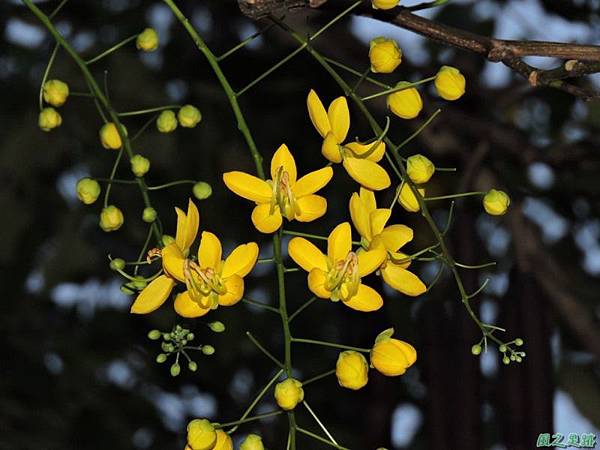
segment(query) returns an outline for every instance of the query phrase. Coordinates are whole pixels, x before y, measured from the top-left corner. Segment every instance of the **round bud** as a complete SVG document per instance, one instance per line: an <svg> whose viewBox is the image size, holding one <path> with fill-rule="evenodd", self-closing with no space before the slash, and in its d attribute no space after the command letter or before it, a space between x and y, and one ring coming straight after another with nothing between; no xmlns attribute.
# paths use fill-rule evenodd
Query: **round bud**
<svg viewBox="0 0 600 450"><path fill-rule="evenodd" d="M122 142L121 137L117 129L117 127L114 122L110 122L103 125L100 130L99 133L101 143L104 148L116 150L122 148ZM124 126L123 128L124 133L127 134Z"/></svg>
<svg viewBox="0 0 600 450"><path fill-rule="evenodd" d="M103 209L100 215L99 226L106 232L110 232L118 230L122 226L124 221L124 217L122 211L114 205L110 205Z"/></svg>
<svg viewBox="0 0 600 450"><path fill-rule="evenodd" d="M157 363L164 363L167 359L167 355L163 353L161 353L157 355L156 360Z"/></svg>
<svg viewBox="0 0 600 450"><path fill-rule="evenodd" d="M510 198L504 191L492 189L486 193L483 199L483 205L485 210L488 214L497 216L505 214L510 204Z"/></svg>
<svg viewBox="0 0 600 450"><path fill-rule="evenodd" d="M179 123L182 127L191 128L195 127L201 120L202 116L198 108L197 108L190 104L182 106L178 112L178 119Z"/></svg>
<svg viewBox="0 0 600 450"><path fill-rule="evenodd" d="M513 361L515 361L517 357L515 356L517 355L511 354L510 356L510 360Z"/></svg>
<svg viewBox="0 0 600 450"><path fill-rule="evenodd" d="M203 345L201 349L202 353L205 355L211 355L215 353L215 349L213 346L209 345Z"/></svg>
<svg viewBox="0 0 600 450"><path fill-rule="evenodd" d="M287 411L293 410L304 398L304 393L301 382L293 378L288 378L276 385L274 394L277 404L283 409Z"/></svg>
<svg viewBox="0 0 600 450"><path fill-rule="evenodd" d="M155 29L151 28L145 28L137 37L136 41L136 45L137 49L142 51L149 52L153 51L157 49L159 44L159 38L158 34Z"/></svg>
<svg viewBox="0 0 600 450"><path fill-rule="evenodd" d="M97 200L101 192L101 188L99 183L96 180L86 177L79 180L76 185L76 191L78 199L82 202L87 205L92 204Z"/></svg>
<svg viewBox="0 0 600 450"><path fill-rule="evenodd" d="M414 183L418 184L422 184L428 182L433 175L435 171L435 167L433 163L426 157L420 154L410 156L407 160L407 173L409 177Z"/></svg>
<svg viewBox="0 0 600 450"><path fill-rule="evenodd" d="M413 87L409 87L389 94L387 98L387 105L391 112L400 118L405 119L413 119L417 117L421 111L423 107L422 99L417 89ZM397 83L396 87L400 88L411 85L410 83L404 81Z"/></svg>
<svg viewBox="0 0 600 450"><path fill-rule="evenodd" d="M175 242L175 240L172 236L168 235L163 235L161 239L163 246L165 247L169 245L174 242Z"/></svg>
<svg viewBox="0 0 600 450"><path fill-rule="evenodd" d="M208 324L209 327L213 332L220 333L226 330L225 326L222 322L218 321L215 321Z"/></svg>
<svg viewBox="0 0 600 450"><path fill-rule="evenodd" d="M516 338L514 342L516 346L522 346L524 343L523 339L519 338Z"/></svg>
<svg viewBox="0 0 600 450"><path fill-rule="evenodd" d="M190 332L189 334L188 332L187 339L188 341L192 341L193 340L195 336L194 334Z"/></svg>
<svg viewBox="0 0 600 450"><path fill-rule="evenodd" d="M456 100L465 94L465 87L466 83L465 78L458 69L448 66L442 66L437 74L434 82L436 90L443 99L451 101Z"/></svg>
<svg viewBox="0 0 600 450"><path fill-rule="evenodd" d="M174 112L170 110L162 111L156 121L157 128L159 132L164 133L168 133L172 132L176 129L178 124L177 119Z"/></svg>
<svg viewBox="0 0 600 450"><path fill-rule="evenodd" d="M195 419L190 422L187 427L187 444L193 450L214 450L217 439L217 434L212 424L206 419Z"/></svg>
<svg viewBox="0 0 600 450"><path fill-rule="evenodd" d="M141 155L137 154L132 157L130 161L131 169L135 176L140 177L144 176L148 171L150 167L150 161L146 158Z"/></svg>
<svg viewBox="0 0 600 450"><path fill-rule="evenodd" d="M69 93L69 88L67 84L62 81L58 80L49 80L44 83L43 88L43 95L44 101L56 107L62 106L66 101L68 97Z"/></svg>
<svg viewBox="0 0 600 450"><path fill-rule="evenodd" d="M480 355L482 351L482 349L481 345L477 344L476 344L471 347L471 353L474 355Z"/></svg>
<svg viewBox="0 0 600 450"><path fill-rule="evenodd" d="M507 350L507 346L503 344L502 343L499 347L499 351L502 353L505 353Z"/></svg>
<svg viewBox="0 0 600 450"><path fill-rule="evenodd" d="M198 200L202 200L206 199L210 197L212 193L212 189L211 185L205 182L197 182L193 187L193 194Z"/></svg>
<svg viewBox="0 0 600 450"><path fill-rule="evenodd" d="M125 262L123 259L119 258L114 258L116 259L112 259L109 265L110 269L115 271L122 270L123 270L125 266Z"/></svg>
<svg viewBox="0 0 600 450"><path fill-rule="evenodd" d="M179 375L181 370L180 366L178 363L174 363L170 368L170 372L171 376L175 377Z"/></svg>
<svg viewBox="0 0 600 450"><path fill-rule="evenodd" d="M174 345L170 343L166 342L162 342L161 344L161 348L164 352L168 352L169 353L174 351Z"/></svg>
<svg viewBox="0 0 600 450"><path fill-rule="evenodd" d="M147 207L145 208L144 208L142 217L143 221L148 223L152 223L156 220L157 216L157 213L155 209L151 207Z"/></svg>
<svg viewBox="0 0 600 450"><path fill-rule="evenodd" d="M515 356L515 358L516 362L520 362L518 363L522 362L522 358L519 356Z"/></svg>
<svg viewBox="0 0 600 450"><path fill-rule="evenodd" d="M162 334L159 330L154 329L149 332L147 336L148 336L149 339L153 340L157 340L161 338Z"/></svg>
<svg viewBox="0 0 600 450"><path fill-rule="evenodd" d="M55 128L59 127L62 123L62 117L54 108L48 107L42 110L39 115L38 120L38 124L41 129L46 132L50 131Z"/></svg>
<svg viewBox="0 0 600 450"><path fill-rule="evenodd" d="M261 437L255 434L249 434L242 442L239 448L241 450L264 450L264 445L263 445Z"/></svg>
<svg viewBox="0 0 600 450"><path fill-rule="evenodd" d="M508 365L510 362L510 358L508 356L504 356L502 360L502 362L506 365Z"/></svg>
<svg viewBox="0 0 600 450"><path fill-rule="evenodd" d="M193 372L197 371L197 369L198 367L196 362L192 361L191 360L188 364L188 369Z"/></svg>
<svg viewBox="0 0 600 450"><path fill-rule="evenodd" d="M339 385L347 389L356 390L360 389L366 385L368 381L368 373L369 367L366 358L361 354L355 351L349 351L341 352L336 363L336 375Z"/></svg>
<svg viewBox="0 0 600 450"><path fill-rule="evenodd" d="M369 58L371 66L371 71L375 73L392 73L398 66L401 63L402 53L395 40L382 37L378 37L370 41Z"/></svg>

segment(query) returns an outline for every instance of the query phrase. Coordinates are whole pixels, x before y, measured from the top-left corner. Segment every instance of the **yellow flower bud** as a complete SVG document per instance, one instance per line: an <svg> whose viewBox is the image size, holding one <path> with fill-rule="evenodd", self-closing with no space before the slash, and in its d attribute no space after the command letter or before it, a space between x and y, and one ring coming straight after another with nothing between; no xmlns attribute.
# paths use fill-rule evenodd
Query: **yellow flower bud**
<svg viewBox="0 0 600 450"><path fill-rule="evenodd" d="M188 104L183 106L178 112L178 115L177 115L179 123L182 127L191 128L195 127L201 120L202 116L198 108Z"/></svg>
<svg viewBox="0 0 600 450"><path fill-rule="evenodd" d="M381 373L387 376L396 376L404 374L407 369L415 363L417 357L417 353L413 346L401 340L390 338L384 338L375 343L370 356L372 366Z"/></svg>
<svg viewBox="0 0 600 450"><path fill-rule="evenodd" d="M141 155L137 154L132 157L130 161L132 171L137 177L141 177L145 175L148 171L150 167L150 161L146 158Z"/></svg>
<svg viewBox="0 0 600 450"><path fill-rule="evenodd" d="M153 51L157 49L159 44L159 38L158 34L155 29L151 28L145 28L137 37L136 41L136 45L137 49L142 51L149 52Z"/></svg>
<svg viewBox="0 0 600 450"><path fill-rule="evenodd" d="M157 128L159 132L164 133L168 133L172 132L177 128L178 124L177 119L174 112L170 110L162 111L156 121Z"/></svg>
<svg viewBox="0 0 600 450"><path fill-rule="evenodd" d="M119 229L122 225L124 221L124 217L122 211L114 205L110 205L103 209L100 215L100 219L99 224L102 229L107 232L115 231Z"/></svg>
<svg viewBox="0 0 600 450"><path fill-rule="evenodd" d="M54 108L50 107L45 107L40 113L38 119L38 125L42 130L47 132L55 128L59 127L62 123L62 117Z"/></svg>
<svg viewBox="0 0 600 450"><path fill-rule="evenodd" d="M485 195L483 199L484 208L487 213L491 215L496 215L496 216L505 214L510 204L510 197L504 192L500 190L490 189Z"/></svg>
<svg viewBox="0 0 600 450"><path fill-rule="evenodd" d="M216 443L213 450L233 450L233 443L231 437L227 433L222 430L216 430L216 437L217 435Z"/></svg>
<svg viewBox="0 0 600 450"><path fill-rule="evenodd" d="M354 390L358 390L366 385L368 381L368 365L366 359L362 354L355 351L345 351L340 353L336 365L336 375L339 385L343 387Z"/></svg>
<svg viewBox="0 0 600 450"><path fill-rule="evenodd" d="M217 434L212 424L206 419L194 419L187 425L187 445L193 450L212 450L214 447L217 440Z"/></svg>
<svg viewBox="0 0 600 450"><path fill-rule="evenodd" d="M93 204L97 199L101 193L101 189L100 184L95 180L87 177L81 179L77 182L76 189L78 199L86 205Z"/></svg>
<svg viewBox="0 0 600 450"><path fill-rule="evenodd" d="M395 115L403 119L412 119L418 116L423 107L423 103L420 94L416 88L413 87L391 93L387 98L387 106ZM398 83L395 87L401 87L409 85L411 84L404 81Z"/></svg>
<svg viewBox="0 0 600 450"><path fill-rule="evenodd" d="M451 101L456 100L462 96L465 92L465 87L466 83L465 78L458 69L450 66L442 66L436 76L434 84L438 93L443 99Z"/></svg>
<svg viewBox="0 0 600 450"><path fill-rule="evenodd" d="M69 93L69 88L67 84L62 81L58 80L49 80L44 83L43 88L43 95L44 101L56 107L62 106L66 101L68 97Z"/></svg>
<svg viewBox="0 0 600 450"><path fill-rule="evenodd" d="M261 437L255 434L249 434L244 440L241 444L239 448L241 450L264 450L264 445L263 445Z"/></svg>
<svg viewBox="0 0 600 450"><path fill-rule="evenodd" d="M433 163L426 157L420 154L410 156L407 160L407 173L410 178L414 183L419 184L427 183L435 172L435 167Z"/></svg>
<svg viewBox="0 0 600 450"><path fill-rule="evenodd" d="M398 5L400 0L372 0L372 7L375 9L380 9L384 10L391 9L397 6Z"/></svg>
<svg viewBox="0 0 600 450"><path fill-rule="evenodd" d="M403 182L400 188L400 193L398 197L398 201L401 206L406 210L410 212L417 212L420 210L420 206L416 197L409 185L407 183ZM425 189L421 188L417 188L418 192L423 196L425 195Z"/></svg>
<svg viewBox="0 0 600 450"><path fill-rule="evenodd" d="M99 132L101 143L104 148L109 149L120 149L122 146L122 141L117 129L115 123L109 122L102 126ZM127 134L125 127L123 127L125 134Z"/></svg>
<svg viewBox="0 0 600 450"><path fill-rule="evenodd" d="M301 382L293 378L289 378L277 384L275 388L275 398L278 405L283 409L287 411L293 410L304 398L304 393Z"/></svg>
<svg viewBox="0 0 600 450"><path fill-rule="evenodd" d="M375 73L390 73L394 71L401 62L402 53L395 40L382 37L378 37L370 41L369 57L371 65L371 71Z"/></svg>
<svg viewBox="0 0 600 450"><path fill-rule="evenodd" d="M197 199L202 200L206 199L210 197L212 193L212 189L211 185L205 182L198 182L194 184L193 189L193 194Z"/></svg>

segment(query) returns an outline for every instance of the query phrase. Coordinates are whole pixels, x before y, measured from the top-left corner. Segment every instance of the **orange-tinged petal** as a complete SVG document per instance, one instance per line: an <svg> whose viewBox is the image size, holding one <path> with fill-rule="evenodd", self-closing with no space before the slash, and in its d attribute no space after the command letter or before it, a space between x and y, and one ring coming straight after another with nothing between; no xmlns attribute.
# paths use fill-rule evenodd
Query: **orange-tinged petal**
<svg viewBox="0 0 600 450"><path fill-rule="evenodd" d="M349 208L352 221L360 236L370 242L372 238L369 216L365 205L362 201L358 193L353 193L349 202Z"/></svg>
<svg viewBox="0 0 600 450"><path fill-rule="evenodd" d="M202 269L211 268L217 271L219 270L222 256L222 248L221 243L217 236L210 232L203 231L198 252L198 258L199 264Z"/></svg>
<svg viewBox="0 0 600 450"><path fill-rule="evenodd" d="M347 101L345 97L339 97L331 102L327 113L332 131L336 138L337 142L341 144L346 138L350 124L350 116Z"/></svg>
<svg viewBox="0 0 600 450"><path fill-rule="evenodd" d="M307 98L307 105L310 119L313 125L323 138L331 131L331 127L327 113L320 99L314 90L311 89Z"/></svg>
<svg viewBox="0 0 600 450"><path fill-rule="evenodd" d="M259 232L268 234L274 232L280 228L282 224L282 216L277 205L271 214L271 204L265 203L256 206L253 211L251 217L253 223Z"/></svg>
<svg viewBox="0 0 600 450"><path fill-rule="evenodd" d="M388 262L381 272L385 282L391 287L409 296L417 296L423 294L427 289L423 282L414 274L398 265Z"/></svg>
<svg viewBox="0 0 600 450"><path fill-rule="evenodd" d="M327 207L327 202L324 197L316 195L308 195L300 198L296 201L299 212L295 217L295 219L301 222L310 222L322 217L326 213Z"/></svg>
<svg viewBox="0 0 600 450"><path fill-rule="evenodd" d="M391 182L390 178L386 171L381 166L374 162L367 159L361 159L350 157L346 157L343 162L344 167L352 178L366 188L373 190L383 190L390 186Z"/></svg>
<svg viewBox="0 0 600 450"><path fill-rule="evenodd" d="M299 198L308 195L313 194L321 189L329 183L333 175L333 169L330 167L324 167L324 168L311 172L300 178L293 187L292 190L296 198Z"/></svg>
<svg viewBox="0 0 600 450"><path fill-rule="evenodd" d="M237 275L244 278L255 266L259 253L259 248L257 244L252 242L246 244L240 245L234 249L224 262L221 274L222 278L227 278L233 275Z"/></svg>
<svg viewBox="0 0 600 450"><path fill-rule="evenodd" d="M351 228L349 222L344 222L335 227L330 234L328 238L328 257L332 264L335 264L337 261L344 260L352 248Z"/></svg>
<svg viewBox="0 0 600 450"><path fill-rule="evenodd" d="M195 318L203 316L207 314L211 309L211 307L203 308L196 302L192 300L187 291L177 295L174 304L174 308L177 313L181 316L187 318Z"/></svg>
<svg viewBox="0 0 600 450"><path fill-rule="evenodd" d="M246 199L259 203L267 203L271 201L272 195L272 188L267 182L259 178L243 172L237 171L223 173L223 180L228 188L236 194Z"/></svg>
<svg viewBox="0 0 600 450"><path fill-rule="evenodd" d="M180 249L185 252L191 245L197 236L199 225L199 213L197 208L191 199L188 202L188 207L186 215L180 210L176 210L178 217L176 236L176 242Z"/></svg>
<svg viewBox="0 0 600 450"><path fill-rule="evenodd" d="M395 224L384 228L380 235L380 237L386 249L390 252L396 252L407 243L413 240L413 230L408 226L400 224Z"/></svg>
<svg viewBox="0 0 600 450"><path fill-rule="evenodd" d="M380 234L384 228L391 214L391 209L381 208L382 209L377 209L371 212L370 217L371 229L374 236Z"/></svg>
<svg viewBox="0 0 600 450"><path fill-rule="evenodd" d="M176 243L172 243L161 250L163 269L172 277L181 282L185 282L184 269L185 258L181 250Z"/></svg>
<svg viewBox="0 0 600 450"><path fill-rule="evenodd" d="M376 143L364 144L354 142L344 145L348 148L358 157L370 151L369 155L364 158L375 162L379 162L383 157L385 153L385 143L381 141L375 147L371 152L371 149Z"/></svg>
<svg viewBox="0 0 600 450"><path fill-rule="evenodd" d="M361 284L358 289L358 293L343 303L353 309L364 312L369 312L379 310L383 305L383 300L380 294L372 288L363 284Z"/></svg>
<svg viewBox="0 0 600 450"><path fill-rule="evenodd" d="M219 296L219 305L224 306L232 306L239 302L242 299L244 291L244 282L243 278L235 274L224 280L224 284L227 290L227 293Z"/></svg>
<svg viewBox="0 0 600 450"><path fill-rule="evenodd" d="M327 273L319 268L314 268L309 272L308 279L308 284L309 288L316 296L320 298L327 299L331 297L331 292L325 288L325 284L327 279Z"/></svg>
<svg viewBox="0 0 600 450"><path fill-rule="evenodd" d="M166 300L170 294L176 282L171 278L165 275L161 275L154 280L143 289L134 302L131 307L130 312L136 314L147 314L152 312L159 308Z"/></svg>
<svg viewBox="0 0 600 450"><path fill-rule="evenodd" d="M300 237L296 237L291 239L288 245L288 254L301 268L308 272L309 272L316 268L320 269L325 272L328 268L328 264L327 257L312 243L306 239Z"/></svg>
<svg viewBox="0 0 600 450"><path fill-rule="evenodd" d="M358 272L360 277L366 276L372 273L378 269L384 262L387 258L387 251L382 246L366 251L361 251L357 254L358 260Z"/></svg>
<svg viewBox="0 0 600 450"><path fill-rule="evenodd" d="M271 162L271 175L272 179L275 179L279 167L283 167L283 170L288 173L289 180L292 185L296 183L297 175L296 163L293 156L289 150L286 144L282 144L277 150L273 156Z"/></svg>
<svg viewBox="0 0 600 450"><path fill-rule="evenodd" d="M325 137L322 144L321 152L326 159L333 163L338 163L342 162L342 157L339 145L335 137L331 131Z"/></svg>

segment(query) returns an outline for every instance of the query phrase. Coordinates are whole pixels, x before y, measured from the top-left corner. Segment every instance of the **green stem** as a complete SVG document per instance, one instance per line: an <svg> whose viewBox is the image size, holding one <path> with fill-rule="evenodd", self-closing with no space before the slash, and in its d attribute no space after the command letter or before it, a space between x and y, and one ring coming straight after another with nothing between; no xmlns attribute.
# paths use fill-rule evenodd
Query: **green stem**
<svg viewBox="0 0 600 450"><path fill-rule="evenodd" d="M243 302L260 308L279 314L279 310L278 309L260 302L252 300L247 298L243 298L242 301Z"/></svg>
<svg viewBox="0 0 600 450"><path fill-rule="evenodd" d="M60 46L58 43L56 43L52 52L50 58L43 75L40 87L39 96L39 106L40 112L43 108L43 87L49 75L51 68L53 64L58 50Z"/></svg>
<svg viewBox="0 0 600 450"><path fill-rule="evenodd" d="M262 419L279 415L283 413L282 409L269 412L265 413L246 418L242 420L238 420L233 422L221 423L217 423L213 425L217 429L221 429L232 426L239 425L250 422Z"/></svg>
<svg viewBox="0 0 600 450"><path fill-rule="evenodd" d="M148 186L148 191L160 190L171 187L184 184L194 184L197 182L194 180L179 180L171 182L160 185L152 186Z"/></svg>
<svg viewBox="0 0 600 450"><path fill-rule="evenodd" d="M325 61L352 74L358 76L363 75L358 71L335 60L327 57L323 57ZM373 84L386 89L391 89L392 87L375 79L368 77L364 78Z"/></svg>
<svg viewBox="0 0 600 450"><path fill-rule="evenodd" d="M267 350L250 332L246 332L247 337L252 341L252 343L270 359L281 369L287 370L286 366L278 359Z"/></svg>
<svg viewBox="0 0 600 450"><path fill-rule="evenodd" d="M49 15L49 19L51 19L55 17L62 8L68 1L69 0L62 0L59 4Z"/></svg>
<svg viewBox="0 0 600 450"><path fill-rule="evenodd" d="M437 116L441 111L440 109L437 109L421 126L417 128L417 130L404 140L397 146L395 148L396 154L399 149L401 149L410 142L420 134Z"/></svg>
<svg viewBox="0 0 600 450"><path fill-rule="evenodd" d="M85 61L85 65L90 65L109 55L120 48L126 45L130 42L136 39L138 35L136 34L125 39L111 47L95 57L89 60Z"/></svg>
<svg viewBox="0 0 600 450"><path fill-rule="evenodd" d="M336 369L333 369L328 371L312 377L302 382L303 387L319 380L327 377L336 373Z"/></svg>
<svg viewBox="0 0 600 450"><path fill-rule="evenodd" d="M421 80L398 87L391 88L365 97L361 98L362 101L366 101L386 95L412 88L431 81L435 80L436 76L431 77L427 78ZM350 91L354 94L353 90Z"/></svg>
<svg viewBox="0 0 600 450"><path fill-rule="evenodd" d="M296 338L292 337L290 341L297 343L301 343L317 345L334 348L346 350L351 350L363 353L370 353L371 349L349 346L342 344L333 343L325 341L309 339L301 338Z"/></svg>
<svg viewBox="0 0 600 450"><path fill-rule="evenodd" d="M293 313L289 316L289 322L291 323L294 319L296 317L313 303L319 299L315 296L314 296L306 302L301 306Z"/></svg>
<svg viewBox="0 0 600 450"><path fill-rule="evenodd" d="M316 440L326 444L339 450L349 450L348 448L337 445L326 439L301 427L296 427L296 430L301 433L306 435Z"/></svg>
<svg viewBox="0 0 600 450"><path fill-rule="evenodd" d="M456 194L452 194L440 196L430 197L425 197L424 200L427 201L443 200L448 199L452 199L465 197L472 196L482 196L486 194L486 192L478 191L473 191L475 192L460 193Z"/></svg>
<svg viewBox="0 0 600 450"><path fill-rule="evenodd" d="M158 112L166 110L179 108L182 106L180 105L166 105L164 106L156 107L147 109L132 111L118 113L119 117L125 117L130 116L141 115L151 113Z"/></svg>
<svg viewBox="0 0 600 450"><path fill-rule="evenodd" d="M113 181L114 178L119 164L123 154L123 150L121 149L120 149L116 158L113 164L108 182L108 184L106 188L104 199L104 207L105 209L108 205L109 198L112 187Z"/></svg>
<svg viewBox="0 0 600 450"><path fill-rule="evenodd" d="M216 58L220 62L227 58L240 49L244 47L251 42L256 38L260 36L271 28L275 24L271 23L256 32L242 41L238 44L226 52Z"/></svg>
<svg viewBox="0 0 600 450"><path fill-rule="evenodd" d="M332 443L339 446L339 445L328 430L321 421L316 414L310 407L306 401L303 401L302 403L309 413L327 436Z"/></svg>

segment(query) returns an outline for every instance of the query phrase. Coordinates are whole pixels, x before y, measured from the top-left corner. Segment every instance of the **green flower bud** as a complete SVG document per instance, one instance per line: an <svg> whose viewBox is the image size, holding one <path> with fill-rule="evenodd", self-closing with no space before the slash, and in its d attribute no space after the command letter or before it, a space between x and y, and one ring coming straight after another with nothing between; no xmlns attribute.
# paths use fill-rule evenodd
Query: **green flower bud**
<svg viewBox="0 0 600 450"><path fill-rule="evenodd" d="M515 356L517 355L511 354L510 356L510 360L513 361L515 361L517 357Z"/></svg>
<svg viewBox="0 0 600 450"><path fill-rule="evenodd" d="M38 124L40 128L44 131L48 132L55 128L59 127L62 123L62 117L55 109L50 107L45 107L40 113L38 119Z"/></svg>
<svg viewBox="0 0 600 450"><path fill-rule="evenodd" d="M151 330L148 334L148 338L152 340L157 340L161 338L162 334L159 330L153 329L155 330Z"/></svg>
<svg viewBox="0 0 600 450"><path fill-rule="evenodd" d="M162 133L168 133L172 132L176 129L178 124L177 119L174 112L170 110L166 110L161 112L161 113L157 119L156 123L158 131Z"/></svg>
<svg viewBox="0 0 600 450"><path fill-rule="evenodd" d="M194 334L190 332L189 334L188 332L187 339L188 341L192 341L193 340L195 336Z"/></svg>
<svg viewBox="0 0 600 450"><path fill-rule="evenodd" d="M111 261L109 265L110 269L115 271L122 270L123 270L125 266L125 261L120 258L116 258L112 260Z"/></svg>
<svg viewBox="0 0 600 450"><path fill-rule="evenodd" d="M100 219L99 224L102 229L106 232L116 231L123 225L124 219L123 213L120 209L113 205L109 205L109 206L103 209L100 215Z"/></svg>
<svg viewBox="0 0 600 450"><path fill-rule="evenodd" d="M174 349L174 348L173 344L166 342L161 342L161 350L168 353L173 351Z"/></svg>
<svg viewBox="0 0 600 450"><path fill-rule="evenodd" d="M507 346L503 344L502 343L499 347L499 351L502 353L505 353L507 350Z"/></svg>
<svg viewBox="0 0 600 450"><path fill-rule="evenodd" d="M101 189L100 184L95 180L87 177L79 180L76 185L76 190L78 199L86 205L93 204L97 199L101 193Z"/></svg>
<svg viewBox="0 0 600 450"><path fill-rule="evenodd" d="M152 223L156 220L157 216L157 213L155 209L151 207L147 207L145 208L144 208L142 217L143 221L148 223Z"/></svg>
<svg viewBox="0 0 600 450"><path fill-rule="evenodd" d="M167 359L167 355L163 353L159 353L156 358L156 362L160 364L165 362Z"/></svg>
<svg viewBox="0 0 600 450"><path fill-rule="evenodd" d="M524 343L523 339L519 338L516 338L514 342L516 346L522 346Z"/></svg>
<svg viewBox="0 0 600 450"><path fill-rule="evenodd" d="M211 355L215 353L215 349L213 346L209 345L203 345L201 349L202 353L205 355Z"/></svg>
<svg viewBox="0 0 600 450"><path fill-rule="evenodd" d="M132 157L130 161L132 171L137 177L141 177L145 175L148 171L150 167L150 161L146 158L141 155L137 154Z"/></svg>
<svg viewBox="0 0 600 450"><path fill-rule="evenodd" d="M510 358L508 356L504 356L502 360L502 362L506 365L508 365L510 362Z"/></svg>
<svg viewBox="0 0 600 450"><path fill-rule="evenodd" d="M480 355L482 351L482 349L481 345L477 344L475 345L473 345L471 349L471 353L474 355Z"/></svg>
<svg viewBox="0 0 600 450"><path fill-rule="evenodd" d="M136 41L136 45L137 49L142 51L149 52L153 51L157 49L159 44L159 38L158 34L155 29L151 28L145 28L137 37Z"/></svg>
<svg viewBox="0 0 600 450"><path fill-rule="evenodd" d="M225 326L222 322L218 321L215 321L208 324L209 327L213 332L220 333L226 330Z"/></svg>
<svg viewBox="0 0 600 450"><path fill-rule="evenodd" d="M180 366L178 363L174 363L170 368L170 372L171 376L175 377L179 375L181 370Z"/></svg>
<svg viewBox="0 0 600 450"><path fill-rule="evenodd" d="M211 185L205 182L197 182L193 187L193 195L199 200L203 200L209 198L212 194L212 189Z"/></svg>
<svg viewBox="0 0 600 450"><path fill-rule="evenodd" d="M195 127L201 120L202 116L198 108L188 104L179 109L178 116L177 115L179 123L182 127L191 128Z"/></svg>
<svg viewBox="0 0 600 450"><path fill-rule="evenodd" d="M172 236L168 235L163 235L161 239L162 241L163 246L165 247L169 245L174 242L175 242L175 240Z"/></svg>
<svg viewBox="0 0 600 450"><path fill-rule="evenodd" d="M193 372L197 371L197 369L198 367L196 362L192 361L191 360L188 364L188 369Z"/></svg>
<svg viewBox="0 0 600 450"><path fill-rule="evenodd" d="M66 101L68 97L69 93L69 88L67 84L62 81L58 80L49 80L44 83L43 88L43 95L44 101L56 107L62 106Z"/></svg>
<svg viewBox="0 0 600 450"><path fill-rule="evenodd" d="M144 289L147 285L148 284L146 280L140 277L135 277L137 278L132 281L134 287L139 290L140 290Z"/></svg>
<svg viewBox="0 0 600 450"><path fill-rule="evenodd" d="M122 285L120 288L120 291L126 295L132 295L136 292L130 288L126 285Z"/></svg>

